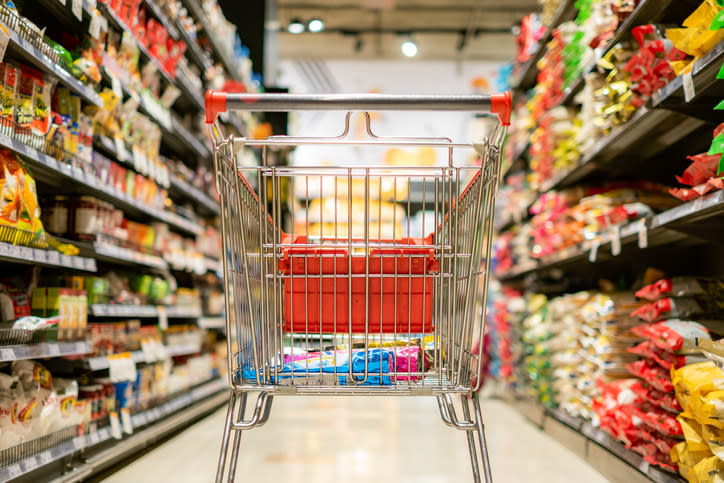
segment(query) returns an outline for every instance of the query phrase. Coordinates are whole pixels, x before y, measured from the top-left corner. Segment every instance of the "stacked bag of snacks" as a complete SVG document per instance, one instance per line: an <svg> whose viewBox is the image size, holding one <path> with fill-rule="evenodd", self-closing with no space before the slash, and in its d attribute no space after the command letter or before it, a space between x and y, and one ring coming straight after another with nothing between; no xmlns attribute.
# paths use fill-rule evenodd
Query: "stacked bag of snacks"
<svg viewBox="0 0 724 483"><path fill-rule="evenodd" d="M724 412L721 407L724 402L724 372L721 367L724 360L724 344L703 340L698 343L705 354L713 360L687 365L677 369L672 368L672 379L676 393L676 397L683 410L677 418L683 429L684 441L677 443L671 451L671 459L678 464L680 474L691 483L701 483L719 480L720 476L724 471Z"/></svg>
<svg viewBox="0 0 724 483"><path fill-rule="evenodd" d="M678 182L690 188L671 188L670 193L683 201L691 201L712 191L724 189L724 167L722 163L724 148L724 122L714 130L712 143L708 152L686 157L692 162L680 176L675 176Z"/></svg>
<svg viewBox="0 0 724 483"><path fill-rule="evenodd" d="M525 301L519 292L512 289L494 284L498 286L491 287L491 294L490 300L494 300L487 313L486 335L489 339L490 346L496 349L490 352L491 358L488 371L489 375L500 383L507 391L514 392L517 379L516 368L521 356L520 335L520 320L526 306Z"/></svg>
<svg viewBox="0 0 724 483"><path fill-rule="evenodd" d="M600 388L602 384L607 384L629 376L625 366L636 358L626 350L639 339L630 330L637 323L628 313L639 304L629 292L613 292L611 293L595 293L581 308L578 318L580 322L582 335L579 342L581 348L578 352L582 362L575 368L576 390L564 408L571 414L599 423L594 408L594 401L600 399Z"/></svg>

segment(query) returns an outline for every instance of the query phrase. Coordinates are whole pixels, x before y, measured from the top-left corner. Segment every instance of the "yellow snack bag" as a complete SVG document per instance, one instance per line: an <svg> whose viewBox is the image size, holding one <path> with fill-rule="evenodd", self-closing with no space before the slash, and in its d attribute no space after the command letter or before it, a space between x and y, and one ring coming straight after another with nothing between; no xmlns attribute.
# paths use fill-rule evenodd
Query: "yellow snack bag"
<svg viewBox="0 0 724 483"><path fill-rule="evenodd" d="M712 456L699 462L693 469L697 479L693 481L697 481L700 483L719 483L723 481L724 467L724 462L715 456Z"/></svg>
<svg viewBox="0 0 724 483"><path fill-rule="evenodd" d="M724 372L710 361L687 365L679 369L672 369L672 382L676 391L677 398L683 409L687 410L693 395L705 395L713 391L724 390Z"/></svg>
<svg viewBox="0 0 724 483"><path fill-rule="evenodd" d="M672 449L670 455L672 462L678 464L679 473L691 483L699 483L699 480L694 471L694 466L703 460L712 456L711 452L708 449L703 451L691 451L687 443L685 442L679 442Z"/></svg>
<svg viewBox="0 0 724 483"><path fill-rule="evenodd" d="M702 436L708 445L712 453L723 461L724 461L724 430L711 425L702 425Z"/></svg>
<svg viewBox="0 0 724 483"><path fill-rule="evenodd" d="M703 430L701 426L694 418L691 414L685 411L679 414L676 419L681 425L688 451L693 452L710 451L709 447L702 436Z"/></svg>

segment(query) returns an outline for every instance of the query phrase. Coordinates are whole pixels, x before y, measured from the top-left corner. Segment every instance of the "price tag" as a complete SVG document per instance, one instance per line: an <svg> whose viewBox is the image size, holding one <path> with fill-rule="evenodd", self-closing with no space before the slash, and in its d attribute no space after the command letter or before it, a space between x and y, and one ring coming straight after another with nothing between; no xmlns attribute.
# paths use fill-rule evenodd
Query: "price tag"
<svg viewBox="0 0 724 483"><path fill-rule="evenodd" d="M15 360L15 354L13 349L3 348L4 349L0 349L0 360L5 361L10 361Z"/></svg>
<svg viewBox="0 0 724 483"><path fill-rule="evenodd" d="M10 478L9 479L15 478L21 475L22 471L19 465L19 464L16 463L7 467L7 473Z"/></svg>
<svg viewBox="0 0 724 483"><path fill-rule="evenodd" d="M123 432L129 435L133 433L133 427L130 412L126 407L121 410L121 420L123 428Z"/></svg>
<svg viewBox="0 0 724 483"><path fill-rule="evenodd" d="M79 450L85 447L85 436L80 436L73 439L73 445L76 450Z"/></svg>
<svg viewBox="0 0 724 483"><path fill-rule="evenodd" d="M123 91L121 82L119 78L114 74L109 72L109 74L111 78L112 90L113 92L119 100L123 100Z"/></svg>
<svg viewBox="0 0 724 483"><path fill-rule="evenodd" d="M40 452L39 457L40 463L43 465L49 464L52 460L52 456L49 451L45 451L41 453Z"/></svg>
<svg viewBox="0 0 724 483"><path fill-rule="evenodd" d="M96 9L91 11L91 18L89 28L89 32L91 36L95 39L99 39L100 37L102 23L101 20L101 16L100 12Z"/></svg>
<svg viewBox="0 0 724 483"><path fill-rule="evenodd" d="M594 239L592 243L591 252L590 250L589 257L589 261L592 263L596 262L597 258L598 250L600 246L600 243L598 239Z"/></svg>
<svg viewBox="0 0 724 483"><path fill-rule="evenodd" d="M83 5L83 0L72 0L71 7L73 13L78 19L82 21Z"/></svg>
<svg viewBox="0 0 724 483"><path fill-rule="evenodd" d="M58 344L52 343L47 345L47 354L52 357L53 356L58 356L60 353L60 348Z"/></svg>
<svg viewBox="0 0 724 483"><path fill-rule="evenodd" d="M74 256L70 258L72 258L72 262L73 268L80 270L84 270L84 262L82 258L77 256Z"/></svg>
<svg viewBox="0 0 724 483"><path fill-rule="evenodd" d="M85 258L84 261L84 268L86 271L93 272L96 270L96 264L94 259L89 258Z"/></svg>
<svg viewBox="0 0 724 483"><path fill-rule="evenodd" d="M65 6L67 5L66 0L58 0L58 1L61 5Z"/></svg>
<svg viewBox="0 0 724 483"><path fill-rule="evenodd" d="M60 265L65 267L72 268L73 266L73 260L72 262L73 257L67 255L61 254L60 255Z"/></svg>
<svg viewBox="0 0 724 483"><path fill-rule="evenodd" d="M119 161L124 161L128 159L127 151L125 145L123 141L120 137L115 137L114 140L115 148L116 146L117 157Z"/></svg>
<svg viewBox="0 0 724 483"><path fill-rule="evenodd" d="M60 255L57 251L51 250L46 252L46 259L47 263L55 265L59 265L60 263Z"/></svg>
<svg viewBox="0 0 724 483"><path fill-rule="evenodd" d="M0 26L0 63L4 58L4 57L9 41L9 34L5 26Z"/></svg>
<svg viewBox="0 0 724 483"><path fill-rule="evenodd" d="M684 97L687 103L691 101L696 95L695 88L693 81L693 77L690 71L687 73L683 74L682 79L683 83Z"/></svg>
<svg viewBox="0 0 724 483"><path fill-rule="evenodd" d="M166 310L166 307L162 306L158 306L157 308L158 318L158 324L160 329L164 331L168 329L168 318Z"/></svg>
<svg viewBox="0 0 724 483"><path fill-rule="evenodd" d="M33 255L33 259L37 262L42 263L47 263L46 250L38 249L33 249L32 251Z"/></svg>
<svg viewBox="0 0 724 483"><path fill-rule="evenodd" d="M638 233L638 244L639 248L644 249L648 247L648 231L645 219L642 219L639 226Z"/></svg>
<svg viewBox="0 0 724 483"><path fill-rule="evenodd" d="M621 249L620 226L616 226L613 230L611 242L611 251L613 256L617 256L621 254Z"/></svg>
<svg viewBox="0 0 724 483"><path fill-rule="evenodd" d="M122 439L121 424L119 418L118 412L112 411L114 412L110 412L111 434L115 439Z"/></svg>
<svg viewBox="0 0 724 483"><path fill-rule="evenodd" d="M25 471L28 472L33 470L37 468L38 465L38 461L36 457L29 457L31 458L27 458L23 463L24 468L25 466Z"/></svg>

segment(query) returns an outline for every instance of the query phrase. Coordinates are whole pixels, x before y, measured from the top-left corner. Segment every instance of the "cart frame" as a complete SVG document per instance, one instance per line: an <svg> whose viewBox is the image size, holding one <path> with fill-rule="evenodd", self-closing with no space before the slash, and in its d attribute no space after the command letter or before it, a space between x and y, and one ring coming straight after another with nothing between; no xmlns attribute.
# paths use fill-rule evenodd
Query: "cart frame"
<svg viewBox="0 0 724 483"><path fill-rule="evenodd" d="M391 395L436 396L443 423L466 432L474 481L492 481L478 394L483 362L481 351L484 332L495 194L499 183L502 146L512 110L510 94L468 96L236 94L207 91L206 116L214 146L214 167L221 204L228 377L231 389L216 479L234 481L242 431L262 426L268 421L275 395ZM427 167L353 166L280 167L266 165L269 150L306 144L324 146L333 145L443 148L448 154L448 166ZM373 134L369 110L462 111L498 115L498 122L490 136L472 144L458 144L447 138L384 138ZM259 141L225 136L217 117L228 109L263 112L309 110L347 110L343 132L337 137L302 137L274 136ZM303 191L306 205L300 230L292 229L291 237L282 231L282 199ZM235 159L243 146L258 146L263 150L262 166L243 167ZM422 182L422 227L411 227L411 189ZM474 148L481 161L479 166L454 166L452 154L455 148ZM366 139L350 138L351 111L363 111ZM318 342L317 351L299 355L294 344L303 339L306 349ZM247 401L251 392L258 393L252 409L247 411ZM325 197L334 198L333 211L323 209ZM454 395L461 401L462 417L456 409ZM234 437L227 469L227 457L232 431ZM435 213L426 227L424 213ZM323 347L331 336L332 347Z"/></svg>

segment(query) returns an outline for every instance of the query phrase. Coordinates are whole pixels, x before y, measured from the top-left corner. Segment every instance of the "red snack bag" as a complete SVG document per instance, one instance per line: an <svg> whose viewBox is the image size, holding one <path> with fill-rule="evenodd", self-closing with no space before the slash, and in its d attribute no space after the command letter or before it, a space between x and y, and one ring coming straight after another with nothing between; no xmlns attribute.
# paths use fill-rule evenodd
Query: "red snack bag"
<svg viewBox="0 0 724 483"><path fill-rule="evenodd" d="M646 324L635 327L631 330L635 335L649 340L660 349L678 353L697 353L696 342L696 338L711 340L708 330L702 325L695 322L673 319L653 324Z"/></svg>
<svg viewBox="0 0 724 483"><path fill-rule="evenodd" d="M655 388L663 392L670 392L674 390L670 375L666 370L659 366L651 363L646 360L640 360L625 365L628 371L633 375L642 379Z"/></svg>
<svg viewBox="0 0 724 483"><path fill-rule="evenodd" d="M697 155L686 157L692 162L684 172L682 176L676 176L677 182L690 186L696 186L704 183L710 178L716 176L721 155L708 156L705 152Z"/></svg>

